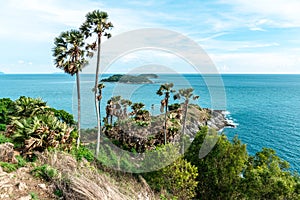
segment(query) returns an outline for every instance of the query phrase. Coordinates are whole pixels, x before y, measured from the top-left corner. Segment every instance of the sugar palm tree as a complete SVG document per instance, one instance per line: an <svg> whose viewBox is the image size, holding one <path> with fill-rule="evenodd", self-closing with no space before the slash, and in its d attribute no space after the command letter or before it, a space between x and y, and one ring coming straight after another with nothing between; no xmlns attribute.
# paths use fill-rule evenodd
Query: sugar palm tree
<svg viewBox="0 0 300 200"><path fill-rule="evenodd" d="M129 100L125 99L121 99L120 105L121 104L123 106L122 117L123 119L127 118L128 114L127 111L127 107L130 106L131 106L132 102Z"/></svg>
<svg viewBox="0 0 300 200"><path fill-rule="evenodd" d="M187 88L183 89L180 89L177 94L174 95L174 100L182 98L184 99L184 114L183 118L182 133L182 138L184 137L185 133L186 122L188 109L188 105L190 101L191 97L194 100L198 99L199 97L198 95L194 95L193 93L194 89L192 88ZM184 152L184 140L183 138L182 151L182 155Z"/></svg>
<svg viewBox="0 0 300 200"><path fill-rule="evenodd" d="M97 134L97 138L96 151L96 155L100 154L99 153L100 145L100 141L101 137L100 139L102 133L101 122L101 105L102 93L102 89L106 87L105 86L103 83L99 83L97 89L98 87L98 94L97 98L99 110L99 121L100 125L99 134Z"/></svg>
<svg viewBox="0 0 300 200"><path fill-rule="evenodd" d="M170 93L174 93L176 91L172 89L174 85L173 83L166 83L162 85L161 85L159 89L156 94L160 96L165 95L164 99L161 102L161 112L165 112L164 121L164 142L166 145L167 136L166 138L167 124L167 118L168 106L170 95Z"/></svg>
<svg viewBox="0 0 300 200"><path fill-rule="evenodd" d="M76 30L72 30L70 31L62 32L60 36L55 38L54 42L55 46L53 50L53 56L55 57L54 62L57 68L64 70L66 74L67 73L71 75L71 76L76 75L77 92L78 108L78 117L77 124L78 132L77 147L79 147L80 139L80 121L81 117L80 112L80 80L79 73L82 69L87 63L86 56L86 52L84 49L85 45L84 40L84 35L80 31Z"/></svg>
<svg viewBox="0 0 300 200"><path fill-rule="evenodd" d="M86 47L93 50L97 50L97 58L96 71L94 91L95 101L95 106L97 119L97 123L98 135L100 135L101 134L100 129L101 129L100 124L99 107L98 100L97 95L98 97L98 87L97 89L98 83L98 76L100 65L101 42L102 35L103 36L109 38L111 37L111 34L106 31L110 30L113 26L111 22L107 22L108 16L107 12L103 12L98 10L93 10L95 11L89 12L86 16L86 20L82 25L80 28L81 32L85 35L86 38L90 37L94 34L98 35L97 36L96 42L92 43ZM97 152L96 151L96 156L98 156Z"/></svg>

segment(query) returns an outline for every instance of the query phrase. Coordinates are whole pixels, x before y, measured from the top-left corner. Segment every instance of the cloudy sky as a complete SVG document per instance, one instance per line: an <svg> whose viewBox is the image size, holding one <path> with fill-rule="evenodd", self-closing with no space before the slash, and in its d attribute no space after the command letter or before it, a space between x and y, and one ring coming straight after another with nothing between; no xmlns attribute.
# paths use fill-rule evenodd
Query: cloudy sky
<svg viewBox="0 0 300 200"><path fill-rule="evenodd" d="M126 1L112 0L78 0L74 1L64 0L0 0L1 4L0 11L0 71L7 73L48 73L59 72L53 64L52 51L54 37L58 36L60 32L79 27L84 20L87 12L97 9L108 12L110 21L114 23L113 36L129 31L142 28L165 28L183 34L199 44L208 54L216 66L220 73L300 73L300 0L254 0L250 1L240 0L209 0L205 1L189 0L130 0ZM126 66L126 62L131 59L143 64L143 59L147 59L147 52L141 52L126 55L118 61L118 66ZM151 51L152 58L158 64L168 65L169 55L165 53L155 52L156 58ZM181 64L182 60L177 63Z"/></svg>

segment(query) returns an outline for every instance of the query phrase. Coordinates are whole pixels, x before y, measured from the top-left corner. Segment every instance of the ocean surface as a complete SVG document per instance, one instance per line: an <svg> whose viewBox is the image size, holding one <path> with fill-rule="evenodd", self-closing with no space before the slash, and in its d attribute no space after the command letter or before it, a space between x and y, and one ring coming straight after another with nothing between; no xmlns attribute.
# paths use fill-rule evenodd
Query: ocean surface
<svg viewBox="0 0 300 200"><path fill-rule="evenodd" d="M175 85L175 89L191 87L195 89L195 94L200 95L200 99L196 103L203 107L207 107L215 109L225 109L229 112L228 116L233 122L237 124L237 128L226 128L224 131L229 138L233 138L236 134L247 145L247 149L251 155L265 147L269 147L275 149L278 155L289 162L293 170L300 172L300 75L223 75L219 76L211 75L203 76L190 74L188 75L160 75L158 79L153 79L154 84L141 85L137 84L127 84L105 83L106 87L103 89L102 110L102 116L105 115L104 109L107 101L112 95L120 95L134 102L144 102L151 113L158 114L159 110L161 97L157 96L156 92L160 84L172 81ZM0 75L0 98L8 97L15 100L21 96L40 97L47 102L50 106L68 111L76 116L76 91L75 78L64 74L34 75ZM94 75L88 75L81 75L82 115L82 128L95 127L95 113L94 109L92 88L94 83ZM154 104L154 109L150 109L152 104ZM105 75L102 78L109 76Z"/></svg>

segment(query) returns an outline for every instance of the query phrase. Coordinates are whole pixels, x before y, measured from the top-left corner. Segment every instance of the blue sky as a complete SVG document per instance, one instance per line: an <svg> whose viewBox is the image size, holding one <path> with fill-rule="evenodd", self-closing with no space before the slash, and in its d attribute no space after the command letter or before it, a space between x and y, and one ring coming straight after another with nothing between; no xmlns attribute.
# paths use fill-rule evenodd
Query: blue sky
<svg viewBox="0 0 300 200"><path fill-rule="evenodd" d="M108 12L110 20L114 23L113 36L128 31L141 28L164 28L179 32L197 42L210 56L220 73L285 73L300 74L300 0L254 0L250 1L240 0L214 0L210 1L182 0L148 0L142 1L136 0L126 1L108 0L104 1L94 0L79 0L75 1L59 0L13 0L7 1L1 0L0 16L0 59L0 71L7 73L47 73L60 72L54 67L52 55L53 40L60 32L79 27L84 20L87 12L97 9ZM149 58L145 52L126 55L117 62L117 65L126 67L129 61L142 64ZM169 55L164 53L156 52L155 56L149 57L159 64L168 65ZM185 65L178 58L178 65Z"/></svg>

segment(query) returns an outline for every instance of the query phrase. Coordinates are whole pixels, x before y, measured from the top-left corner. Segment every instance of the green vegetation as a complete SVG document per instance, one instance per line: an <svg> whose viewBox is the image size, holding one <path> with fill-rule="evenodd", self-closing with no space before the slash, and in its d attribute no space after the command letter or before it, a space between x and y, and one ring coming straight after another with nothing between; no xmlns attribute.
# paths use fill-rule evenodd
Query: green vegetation
<svg viewBox="0 0 300 200"><path fill-rule="evenodd" d="M35 177L37 177L47 180L45 181L49 181L53 179L58 174L57 170L50 166L46 164L43 164L45 165L35 167L31 172Z"/></svg>
<svg viewBox="0 0 300 200"><path fill-rule="evenodd" d="M33 192L31 192L30 195L32 200L39 200L38 195Z"/></svg>
<svg viewBox="0 0 300 200"><path fill-rule="evenodd" d="M16 156L17 163L15 165L14 163L0 162L0 166L2 167L4 171L9 173L10 172L16 171L18 168L23 167L25 166L27 162L26 161L24 158L18 155L19 156Z"/></svg>
<svg viewBox="0 0 300 200"><path fill-rule="evenodd" d="M181 157L174 162L166 167L165 167L158 171L151 172L145 175L144 176L147 181L151 187L158 191L166 190L170 197L175 197L179 199L192 199L196 194L196 190L197 184L196 177L198 176L197 167L194 166L186 160Z"/></svg>
<svg viewBox="0 0 300 200"><path fill-rule="evenodd" d="M6 110L11 110L11 112L5 112L2 116L3 121L7 127L5 134L0 134L0 143L13 142L20 152L24 155L31 155L35 151L39 151L41 152L49 148L54 148L71 149L77 137L77 133L73 126L74 122L73 117L65 111L59 111L49 107L40 99L35 99L23 96L14 101L6 99L0 99L0 102L8 102L4 108Z"/></svg>
<svg viewBox="0 0 300 200"><path fill-rule="evenodd" d="M148 79L148 76L141 75L135 76L131 75L127 75L115 74L117 75L113 75L108 78L100 80L103 82L111 82L128 83L143 84L146 83L153 83L152 81Z"/></svg>

